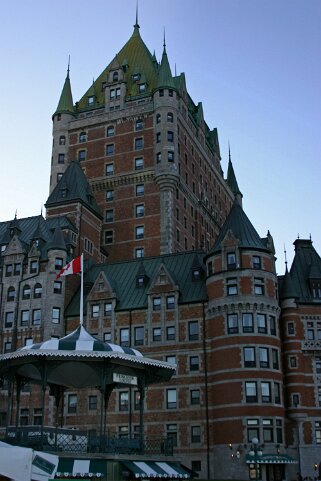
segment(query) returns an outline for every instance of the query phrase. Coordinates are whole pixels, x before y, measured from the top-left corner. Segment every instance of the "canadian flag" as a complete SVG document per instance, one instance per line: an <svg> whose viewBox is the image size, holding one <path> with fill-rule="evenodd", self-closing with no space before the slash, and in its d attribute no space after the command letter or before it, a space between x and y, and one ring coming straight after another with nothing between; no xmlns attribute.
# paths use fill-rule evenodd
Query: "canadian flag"
<svg viewBox="0 0 321 481"><path fill-rule="evenodd" d="M61 270L56 277L56 280L63 276L79 273L82 271L82 256L83 255L79 256L74 259L64 267Z"/></svg>

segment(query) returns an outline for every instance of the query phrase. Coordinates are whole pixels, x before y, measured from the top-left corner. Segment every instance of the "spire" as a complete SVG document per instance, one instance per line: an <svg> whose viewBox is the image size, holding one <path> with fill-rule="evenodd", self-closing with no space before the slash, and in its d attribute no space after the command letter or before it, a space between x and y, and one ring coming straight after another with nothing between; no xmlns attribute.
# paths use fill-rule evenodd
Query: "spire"
<svg viewBox="0 0 321 481"><path fill-rule="evenodd" d="M243 196L238 186L232 162L231 160L230 145L229 146L229 159L228 166L227 179L226 181L228 185L234 194L235 196L236 202L240 204L242 207L242 198Z"/></svg>
<svg viewBox="0 0 321 481"><path fill-rule="evenodd" d="M69 75L70 71L70 55L68 61L67 73L66 77L60 98L57 108L53 116L57 114L74 114L74 108L71 87Z"/></svg>
<svg viewBox="0 0 321 481"><path fill-rule="evenodd" d="M66 245L63 236L60 226L58 225L55 229L51 240L48 242L47 247L47 251L52 250L62 250L67 251Z"/></svg>
<svg viewBox="0 0 321 481"><path fill-rule="evenodd" d="M138 0L136 2L136 16L135 20L134 29L133 35L139 35L139 29L140 27L138 21Z"/></svg>
<svg viewBox="0 0 321 481"><path fill-rule="evenodd" d="M157 84L157 88L161 88L166 87L171 88L175 88L175 84L172 75L170 67L168 60L166 49L165 36L165 28L164 31L164 35L163 52L161 62L159 69L158 79Z"/></svg>
<svg viewBox="0 0 321 481"><path fill-rule="evenodd" d="M283 283L280 294L280 299L294 299L298 296L297 295L293 281L286 265L286 271L284 277Z"/></svg>

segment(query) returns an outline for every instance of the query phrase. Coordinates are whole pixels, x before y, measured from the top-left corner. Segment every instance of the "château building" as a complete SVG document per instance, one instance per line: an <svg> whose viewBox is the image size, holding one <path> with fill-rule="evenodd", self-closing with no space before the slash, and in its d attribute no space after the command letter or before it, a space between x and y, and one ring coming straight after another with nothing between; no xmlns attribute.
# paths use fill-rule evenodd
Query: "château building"
<svg viewBox="0 0 321 481"><path fill-rule="evenodd" d="M176 373L168 383L155 384L148 389L145 401L145 435L166 437L172 440L176 459L204 479L256 479L251 439L258 438L262 453L257 474L264 481L294 480L298 475L314 477L320 462L321 428L321 259L308 238L294 241L295 255L291 268L278 278L275 268L275 251L271 234L261 237L243 210L241 194L230 157L226 178L222 170L217 129L209 127L205 121L201 102L195 104L188 92L184 74L172 75L165 44L160 63L144 44L137 20L132 36L78 102L73 101L69 69L53 119L53 141L49 195L46 205L46 219L42 215L0 223L0 296L0 345L3 353L13 351L25 345L63 336L78 327L80 315L80 282L78 276L56 279L57 272L73 258L84 252L84 324L89 333L103 341L139 349L146 356L178 365ZM85 391L65 391L61 422L65 427L82 428L95 432L101 415L99 390L92 389ZM108 432L123 437L139 431L139 392L131 386L113 392L108 405ZM19 418L22 425L37 425L43 416L48 422L54 420L55 408L53 400L47 412L41 412L39 390L25 386L21 396ZM0 422L3 428L14 423L15 405L10 416L7 412L8 386L4 382L0 391Z"/></svg>

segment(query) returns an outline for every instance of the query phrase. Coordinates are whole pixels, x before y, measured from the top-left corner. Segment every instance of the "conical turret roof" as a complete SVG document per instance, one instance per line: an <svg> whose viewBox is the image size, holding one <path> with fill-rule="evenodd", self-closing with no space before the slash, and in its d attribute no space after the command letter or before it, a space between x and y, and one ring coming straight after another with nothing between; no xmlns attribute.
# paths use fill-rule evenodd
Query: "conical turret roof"
<svg viewBox="0 0 321 481"><path fill-rule="evenodd" d="M64 113L70 114L74 114L74 109L73 100L70 81L69 74L69 66L68 68L67 75L64 84L58 105L56 110L54 114L55 115L59 113L63 114Z"/></svg>
<svg viewBox="0 0 321 481"><path fill-rule="evenodd" d="M220 252L222 242L230 230L237 239L240 248L251 248L264 251L268 251L262 240L245 213L239 203L235 201L217 239L211 252L212 253Z"/></svg>
<svg viewBox="0 0 321 481"><path fill-rule="evenodd" d="M287 267L286 269L285 276L284 276L282 288L280 294L280 299L287 299L291 298L295 299L297 297L297 293L290 273L289 273Z"/></svg>
<svg viewBox="0 0 321 481"><path fill-rule="evenodd" d="M168 59L165 44L164 46L161 63L158 74L157 87L158 88L175 88L175 83L173 79Z"/></svg>
<svg viewBox="0 0 321 481"><path fill-rule="evenodd" d="M242 196L242 194L239 188L236 178L231 158L229 158L228 166L227 179L226 181L228 185L231 189L235 196L239 195Z"/></svg>
<svg viewBox="0 0 321 481"><path fill-rule="evenodd" d="M62 250L67 251L66 245L63 236L62 232L60 227L59 226L55 228L54 233L51 240L48 243L47 247L47 251L52 250Z"/></svg>
<svg viewBox="0 0 321 481"><path fill-rule="evenodd" d="M80 202L83 204L101 218L102 218L101 212L91 190L90 186L84 173L80 166L79 162L70 162L70 164L48 199L46 204L46 208L72 202Z"/></svg>

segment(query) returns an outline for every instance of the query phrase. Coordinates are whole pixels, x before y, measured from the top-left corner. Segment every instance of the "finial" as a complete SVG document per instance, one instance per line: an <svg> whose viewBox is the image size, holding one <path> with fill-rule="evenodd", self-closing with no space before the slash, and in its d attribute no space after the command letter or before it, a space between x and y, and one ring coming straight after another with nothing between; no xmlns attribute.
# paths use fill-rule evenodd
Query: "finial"
<svg viewBox="0 0 321 481"><path fill-rule="evenodd" d="M41 203L41 217L43 214L43 203Z"/></svg>
<svg viewBox="0 0 321 481"><path fill-rule="evenodd" d="M163 37L164 37L163 39L163 43L164 51L166 49L166 45L165 32L165 28L164 26L164 30Z"/></svg>
<svg viewBox="0 0 321 481"><path fill-rule="evenodd" d="M16 221L17 217L17 210L16 208L14 220L15 219Z"/></svg>
<svg viewBox="0 0 321 481"><path fill-rule="evenodd" d="M231 162L231 157L230 146L230 142L228 141L229 156L229 162Z"/></svg>
<svg viewBox="0 0 321 481"><path fill-rule="evenodd" d="M135 27L139 28L138 19L138 0L136 0L136 14L135 23L134 27L137 28Z"/></svg>
<svg viewBox="0 0 321 481"><path fill-rule="evenodd" d="M312 237L310 232L309 238L312 243Z"/></svg>
<svg viewBox="0 0 321 481"><path fill-rule="evenodd" d="M284 250L285 262L286 272L287 270L287 254L285 246L285 243L284 245Z"/></svg>
<svg viewBox="0 0 321 481"><path fill-rule="evenodd" d="M175 61L175 78L177 76L176 63Z"/></svg>
<svg viewBox="0 0 321 481"><path fill-rule="evenodd" d="M67 76L69 79L70 65L70 54L68 57L68 63L67 72Z"/></svg>
<svg viewBox="0 0 321 481"><path fill-rule="evenodd" d="M297 240L298 239L300 239L300 236L298 232Z"/></svg>

